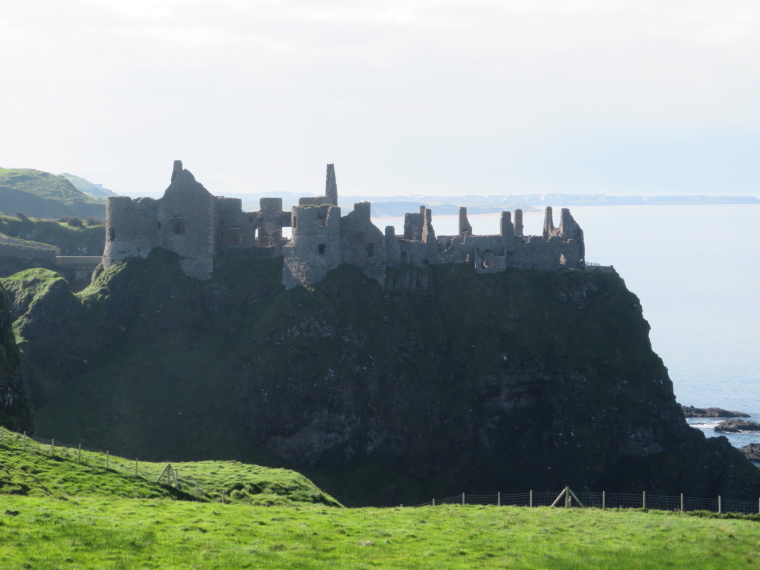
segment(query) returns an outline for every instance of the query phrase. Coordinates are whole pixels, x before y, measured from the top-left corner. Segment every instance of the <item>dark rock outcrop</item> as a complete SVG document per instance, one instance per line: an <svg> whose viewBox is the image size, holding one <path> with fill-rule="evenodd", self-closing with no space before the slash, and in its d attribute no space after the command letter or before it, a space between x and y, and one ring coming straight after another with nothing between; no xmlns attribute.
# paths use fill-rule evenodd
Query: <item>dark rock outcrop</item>
<svg viewBox="0 0 760 570"><path fill-rule="evenodd" d="M754 462L760 462L760 443L752 443L745 446L739 449L748 459Z"/></svg>
<svg viewBox="0 0 760 570"><path fill-rule="evenodd" d="M43 435L107 448L130 456L159 460L225 458L287 465L299 469L346 504L408 504L467 490L472 492L580 489L744 498L760 496L760 472L723 438L708 439L687 425L662 361L652 351L640 304L617 274L569 270L554 273L522 270L480 276L464 265L401 267L386 290L351 266L341 266L311 288L284 289L280 282L282 260L219 258L212 280L202 282L182 275L177 256L157 249L147 259L115 264L78 296L53 286L24 309L17 324L28 356L38 372L37 430ZM397 287L392 284L423 280L426 287Z"/></svg>
<svg viewBox="0 0 760 570"><path fill-rule="evenodd" d="M730 411L719 408L698 408L691 406L681 406L685 418L728 418L751 417L747 413L735 411Z"/></svg>

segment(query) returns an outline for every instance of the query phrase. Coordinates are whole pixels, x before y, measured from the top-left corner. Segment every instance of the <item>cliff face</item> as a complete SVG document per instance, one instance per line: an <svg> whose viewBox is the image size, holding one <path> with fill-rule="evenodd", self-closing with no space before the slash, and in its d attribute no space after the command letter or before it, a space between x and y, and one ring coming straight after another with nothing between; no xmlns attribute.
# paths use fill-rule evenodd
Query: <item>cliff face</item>
<svg viewBox="0 0 760 570"><path fill-rule="evenodd" d="M13 320L9 298L5 290L0 285L0 426L16 431L32 431L32 412L23 379L20 355L17 347L12 328Z"/></svg>
<svg viewBox="0 0 760 570"><path fill-rule="evenodd" d="M563 487L752 498L760 496L760 473L723 439L707 440L684 422L663 362L652 352L641 306L617 275L573 270L551 273L520 270L478 276L465 266L413 266L390 272L385 290L350 266L342 266L311 289L284 290L279 281L282 261L223 259L208 283L184 277L175 256L159 250L146 259L113 266L82 294L72 295L60 282L37 295L33 304L15 288L17 327L25 353L37 371L35 395L39 433L150 459L233 458L288 465L302 470L347 504L409 503L459 492L554 490Z"/></svg>

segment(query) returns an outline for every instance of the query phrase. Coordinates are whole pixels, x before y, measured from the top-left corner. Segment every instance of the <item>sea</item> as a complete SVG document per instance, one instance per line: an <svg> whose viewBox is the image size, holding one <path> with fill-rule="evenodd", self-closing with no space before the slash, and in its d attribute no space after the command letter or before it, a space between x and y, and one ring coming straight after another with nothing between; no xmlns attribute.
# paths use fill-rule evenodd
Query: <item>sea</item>
<svg viewBox="0 0 760 570"><path fill-rule="evenodd" d="M587 262L613 266L631 291L639 297L645 317L651 327L650 338L653 349L663 360L668 369L678 402L698 407L717 407L751 414L748 420L760 422L760 266L760 240L755 229L760 213L760 205L730 205L629 206L587 206L571 208L571 214L584 230ZM760 432L721 434L713 431L719 420L692 419L688 422L709 437L725 435L737 447L760 442ZM474 234L499 234L499 214L469 215ZM455 235L458 231L458 216L436 216L433 209L433 224L437 235ZM524 216L525 234L541 235L544 212L526 212ZM372 218L381 231L388 225L394 225L397 233L403 233L403 218ZM559 207L554 207L555 224L559 224Z"/></svg>

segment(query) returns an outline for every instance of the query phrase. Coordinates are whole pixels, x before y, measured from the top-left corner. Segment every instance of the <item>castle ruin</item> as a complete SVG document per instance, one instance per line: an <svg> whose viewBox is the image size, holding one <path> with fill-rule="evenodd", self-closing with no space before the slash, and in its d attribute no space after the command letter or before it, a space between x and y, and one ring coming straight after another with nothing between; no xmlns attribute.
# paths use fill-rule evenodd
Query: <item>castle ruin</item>
<svg viewBox="0 0 760 570"><path fill-rule="evenodd" d="M147 257L153 248L162 247L178 253L184 274L200 279L211 278L215 255L227 253L254 256L284 257L282 283L288 288L318 282L331 270L344 263L356 266L366 275L384 285L388 268L414 264L469 264L479 273L503 272L511 268L528 268L544 270L585 267L584 233L566 208L562 208L559 227L555 227L551 207L546 207L543 232L540 236L523 236L522 211L502 212L500 233L496 235L474 236L464 207L459 210L459 234L451 236L436 236L432 223L432 211L424 207L405 216L403 234L397 235L391 225L383 232L370 221L371 205L368 201L355 204L353 211L342 217L339 205L334 165L328 163L324 196L301 198L290 212L283 211L281 198L261 198L259 212L243 212L241 199L214 196L175 160L170 184L161 199L109 197L106 209L106 245L103 258L104 267L131 257ZM284 227L292 227L290 240L282 236Z"/></svg>

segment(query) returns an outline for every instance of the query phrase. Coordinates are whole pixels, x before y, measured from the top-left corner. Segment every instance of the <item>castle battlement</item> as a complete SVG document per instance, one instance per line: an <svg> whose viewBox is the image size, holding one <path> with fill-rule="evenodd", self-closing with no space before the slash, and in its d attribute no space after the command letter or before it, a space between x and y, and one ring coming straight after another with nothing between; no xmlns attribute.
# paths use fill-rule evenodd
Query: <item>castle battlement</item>
<svg viewBox="0 0 760 570"><path fill-rule="evenodd" d="M383 232L371 222L371 203L360 202L344 217L339 206L334 165L328 164L324 196L301 198L290 212L283 211L281 198L261 198L259 212L243 212L241 199L212 196L180 162L175 160L170 184L161 199L109 197L106 209L107 238L103 261L105 267L130 257L145 257L157 246L178 253L185 274L200 279L210 279L215 256L223 253L283 257L283 283L287 288L319 282L331 270L344 263L356 266L369 277L384 285L388 268L411 264L471 264L478 273L502 272L514 267L547 270L585 267L585 250L583 232L566 207L561 210L559 227L554 227L552 207L546 207L542 236L525 236L521 211L502 213L499 235L473 236L466 208L459 208L459 234L451 236L436 236L432 221L432 211L424 207L405 216L403 234L397 235L391 225ZM283 238L283 227L292 227L291 239Z"/></svg>

